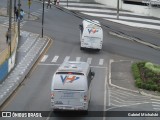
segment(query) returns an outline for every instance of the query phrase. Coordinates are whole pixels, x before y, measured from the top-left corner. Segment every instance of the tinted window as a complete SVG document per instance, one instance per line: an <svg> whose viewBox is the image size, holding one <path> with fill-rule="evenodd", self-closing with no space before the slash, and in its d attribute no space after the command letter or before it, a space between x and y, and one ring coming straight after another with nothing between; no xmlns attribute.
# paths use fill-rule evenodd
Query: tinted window
<svg viewBox="0 0 160 120"><path fill-rule="evenodd" d="M87 77L88 81L88 88L89 88L91 81L91 68L90 70Z"/></svg>
<svg viewBox="0 0 160 120"><path fill-rule="evenodd" d="M85 75L83 73L71 72L58 72L55 74L64 74L77 75Z"/></svg>

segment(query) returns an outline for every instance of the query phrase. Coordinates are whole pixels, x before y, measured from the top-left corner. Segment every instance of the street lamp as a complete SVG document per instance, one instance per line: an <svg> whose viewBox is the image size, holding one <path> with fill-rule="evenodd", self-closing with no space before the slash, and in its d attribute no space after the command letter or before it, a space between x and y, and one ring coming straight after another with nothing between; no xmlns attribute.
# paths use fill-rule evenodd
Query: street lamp
<svg viewBox="0 0 160 120"><path fill-rule="evenodd" d="M43 30L44 18L44 0L43 1L43 6L42 19L42 39L43 37Z"/></svg>
<svg viewBox="0 0 160 120"><path fill-rule="evenodd" d="M12 25L12 0L10 0L9 9L9 22L8 35L9 41L8 41L10 48L10 57L11 55L11 31L12 27L11 29Z"/></svg>
<svg viewBox="0 0 160 120"><path fill-rule="evenodd" d="M18 2L18 42L20 39L20 17L19 19L20 15L20 11L21 7L20 9L21 5L20 0Z"/></svg>
<svg viewBox="0 0 160 120"><path fill-rule="evenodd" d="M119 19L119 0L117 0L117 19Z"/></svg>
<svg viewBox="0 0 160 120"><path fill-rule="evenodd" d="M15 20L15 12L17 8L16 7L16 0L14 0L14 22Z"/></svg>

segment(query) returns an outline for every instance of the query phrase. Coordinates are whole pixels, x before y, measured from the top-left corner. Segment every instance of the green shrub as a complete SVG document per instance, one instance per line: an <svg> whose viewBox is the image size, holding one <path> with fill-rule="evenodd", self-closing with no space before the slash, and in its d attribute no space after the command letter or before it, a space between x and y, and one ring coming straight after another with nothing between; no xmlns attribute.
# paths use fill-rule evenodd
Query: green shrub
<svg viewBox="0 0 160 120"><path fill-rule="evenodd" d="M138 62L137 64L139 68L143 68L144 67L146 62L142 61L144 62Z"/></svg>
<svg viewBox="0 0 160 120"><path fill-rule="evenodd" d="M159 69L160 71L160 66L152 64L153 63L145 62L139 62L137 63L133 63L132 66L132 70L133 76L135 80L135 85L139 88L145 89L148 90L159 91L160 93L160 74ZM157 75L157 71L159 72Z"/></svg>
<svg viewBox="0 0 160 120"><path fill-rule="evenodd" d="M152 85L148 84L145 84L145 89L147 90L151 90L152 86L151 88Z"/></svg>
<svg viewBox="0 0 160 120"><path fill-rule="evenodd" d="M146 89L146 83L143 83L142 81L141 87L142 89Z"/></svg>
<svg viewBox="0 0 160 120"><path fill-rule="evenodd" d="M150 80L149 81L148 79L147 84L154 85L155 84L154 81Z"/></svg>
<svg viewBox="0 0 160 120"><path fill-rule="evenodd" d="M142 81L139 77L135 82L135 83L138 88L142 88Z"/></svg>
<svg viewBox="0 0 160 120"><path fill-rule="evenodd" d="M152 64L154 63L146 62L145 65L145 67L157 74L160 74L160 66L158 65Z"/></svg>
<svg viewBox="0 0 160 120"><path fill-rule="evenodd" d="M154 83L158 83L158 82L160 79L160 78L159 78L155 76L153 76L152 80Z"/></svg>
<svg viewBox="0 0 160 120"><path fill-rule="evenodd" d="M158 87L158 85L151 85L151 90L156 91Z"/></svg>
<svg viewBox="0 0 160 120"><path fill-rule="evenodd" d="M158 92L160 92L160 86L158 86L157 89Z"/></svg>
<svg viewBox="0 0 160 120"><path fill-rule="evenodd" d="M133 63L135 64L132 64L132 70L135 81L137 78L140 78L140 73L139 69L137 65L137 63Z"/></svg>
<svg viewBox="0 0 160 120"><path fill-rule="evenodd" d="M145 73L145 77L153 77L154 75L155 74L151 71L149 71Z"/></svg>

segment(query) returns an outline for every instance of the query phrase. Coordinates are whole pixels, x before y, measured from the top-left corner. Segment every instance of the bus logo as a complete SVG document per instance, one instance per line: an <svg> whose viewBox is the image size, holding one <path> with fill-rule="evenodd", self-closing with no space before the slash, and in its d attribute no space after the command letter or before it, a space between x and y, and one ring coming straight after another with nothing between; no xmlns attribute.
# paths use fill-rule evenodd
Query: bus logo
<svg viewBox="0 0 160 120"><path fill-rule="evenodd" d="M88 29L89 34L92 33L94 34L95 33L99 31L94 28L91 29Z"/></svg>
<svg viewBox="0 0 160 120"><path fill-rule="evenodd" d="M60 76L63 84L68 83L72 83L74 81L79 79L81 77L71 76L67 76L67 75L63 77L62 75Z"/></svg>

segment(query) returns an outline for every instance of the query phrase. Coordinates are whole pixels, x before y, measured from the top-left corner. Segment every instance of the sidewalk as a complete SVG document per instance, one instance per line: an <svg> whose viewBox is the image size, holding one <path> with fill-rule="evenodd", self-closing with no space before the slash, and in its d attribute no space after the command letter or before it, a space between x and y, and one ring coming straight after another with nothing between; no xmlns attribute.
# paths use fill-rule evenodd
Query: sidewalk
<svg viewBox="0 0 160 120"><path fill-rule="evenodd" d="M62 7L71 11L78 12L76 13L81 13L90 16L100 18L107 22L109 21L110 22L117 24L124 25L141 28L143 29L160 30L160 18L156 17L148 16L150 15L136 13L129 11L128 11L121 9L119 11L118 20L117 17L117 10L116 8L112 8L106 5L100 4L96 2L91 2L93 3L87 2L85 2L81 0L73 0L68 2L68 4L67 5L67 1L63 0L63 1L61 0L60 3L60 7Z"/></svg>
<svg viewBox="0 0 160 120"><path fill-rule="evenodd" d="M37 61L40 56L45 48L46 48L50 41L47 37L41 38L39 34L35 34L30 32L22 31L21 32L21 39L19 42L17 53L17 60L15 68L13 69L5 80L1 85L0 83L0 107L8 98L17 88L20 84L25 78L34 65L36 61Z"/></svg>
<svg viewBox="0 0 160 120"><path fill-rule="evenodd" d="M16 89L26 76L35 63L38 59L47 45L48 45L50 40L46 37L42 38L41 39L39 34L36 34L24 31L21 31L21 39L18 46L19 48L16 54L17 54L16 60L17 62L14 69L9 73L7 77L0 85L0 107ZM6 43L6 39L5 35L8 28L8 26L6 27L0 25L0 56L1 54L0 61L3 64L8 57L9 53L9 50L10 52L8 44ZM8 17L6 8L0 8L0 16ZM33 20L37 19L37 17L32 15L28 18L28 14L25 14L24 19L25 20ZM6 71L8 71L7 68L3 67L2 68ZM14 44L12 41L12 49L13 51ZM12 32L13 34L13 31ZM2 73L3 75L3 72Z"/></svg>
<svg viewBox="0 0 160 120"><path fill-rule="evenodd" d="M28 14L28 12L24 11L25 13L24 14L24 18L23 19L27 21L30 20L35 20L39 18L33 15L31 13L29 17ZM7 17L8 16L7 13L7 8L0 8L0 16L3 16ZM14 17L14 13L12 13L12 19Z"/></svg>

